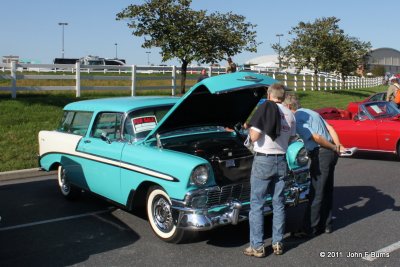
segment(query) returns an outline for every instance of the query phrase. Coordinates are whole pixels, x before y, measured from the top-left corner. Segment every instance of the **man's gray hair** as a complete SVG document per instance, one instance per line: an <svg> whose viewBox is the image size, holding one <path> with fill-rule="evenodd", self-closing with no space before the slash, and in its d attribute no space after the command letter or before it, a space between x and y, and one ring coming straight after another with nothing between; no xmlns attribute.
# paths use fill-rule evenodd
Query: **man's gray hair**
<svg viewBox="0 0 400 267"><path fill-rule="evenodd" d="M274 83L268 88L267 93L268 94L282 102L285 100L285 86L282 84L278 83Z"/></svg>
<svg viewBox="0 0 400 267"><path fill-rule="evenodd" d="M296 94L294 93L287 93L284 100L283 104L290 109L295 111L301 107L299 101L299 100Z"/></svg>

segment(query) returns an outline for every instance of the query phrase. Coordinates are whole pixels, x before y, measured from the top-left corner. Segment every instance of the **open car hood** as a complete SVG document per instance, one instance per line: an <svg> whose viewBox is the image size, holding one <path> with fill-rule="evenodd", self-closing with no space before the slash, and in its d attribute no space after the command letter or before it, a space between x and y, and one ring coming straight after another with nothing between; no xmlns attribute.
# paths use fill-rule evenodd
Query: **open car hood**
<svg viewBox="0 0 400 267"><path fill-rule="evenodd" d="M252 111L266 92L265 88L278 81L270 77L259 74L248 72L237 72L230 74L225 74L212 77L203 80L195 85L178 101L149 134L146 138L146 140L153 137L158 134L189 127L202 126L212 126L214 125L232 127L238 122L244 122L250 115Z"/></svg>

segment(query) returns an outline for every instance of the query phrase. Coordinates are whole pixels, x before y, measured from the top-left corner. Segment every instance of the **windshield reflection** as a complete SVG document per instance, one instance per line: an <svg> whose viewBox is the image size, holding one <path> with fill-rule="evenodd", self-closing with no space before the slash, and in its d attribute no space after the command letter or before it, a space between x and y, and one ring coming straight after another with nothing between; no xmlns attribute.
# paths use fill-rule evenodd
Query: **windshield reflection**
<svg viewBox="0 0 400 267"><path fill-rule="evenodd" d="M392 102L372 102L364 104L364 110L368 112L372 118L376 119L377 118L387 118L396 116L400 114L400 109L398 109L396 105Z"/></svg>

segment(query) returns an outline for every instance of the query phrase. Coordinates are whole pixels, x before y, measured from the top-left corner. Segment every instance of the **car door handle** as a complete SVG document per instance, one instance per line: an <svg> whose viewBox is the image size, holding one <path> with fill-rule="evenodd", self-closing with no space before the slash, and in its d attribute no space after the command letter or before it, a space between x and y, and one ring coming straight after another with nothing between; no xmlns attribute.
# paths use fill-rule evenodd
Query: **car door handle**
<svg viewBox="0 0 400 267"><path fill-rule="evenodd" d="M84 139L84 143L91 143L91 141L86 139L85 141Z"/></svg>

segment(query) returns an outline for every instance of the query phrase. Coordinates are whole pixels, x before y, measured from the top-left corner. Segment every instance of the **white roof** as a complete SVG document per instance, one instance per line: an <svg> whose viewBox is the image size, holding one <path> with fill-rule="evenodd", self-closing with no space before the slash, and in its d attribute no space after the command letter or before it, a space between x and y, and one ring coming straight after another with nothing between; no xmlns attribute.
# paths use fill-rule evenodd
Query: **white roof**
<svg viewBox="0 0 400 267"><path fill-rule="evenodd" d="M246 64L253 65L254 70L255 69L262 68L268 68L272 69L274 68L278 69L279 68L279 64L278 55L263 55L265 56L260 56L249 60L244 63ZM281 71L292 73L296 73L297 72L294 66L290 66L289 68L282 69ZM312 73L314 72L306 68L302 70L301 69L301 73Z"/></svg>
<svg viewBox="0 0 400 267"><path fill-rule="evenodd" d="M263 56L257 57L249 60L245 62L245 64L254 65L264 65L264 64L269 66L274 65L279 63L278 56L279 55L265 55Z"/></svg>

